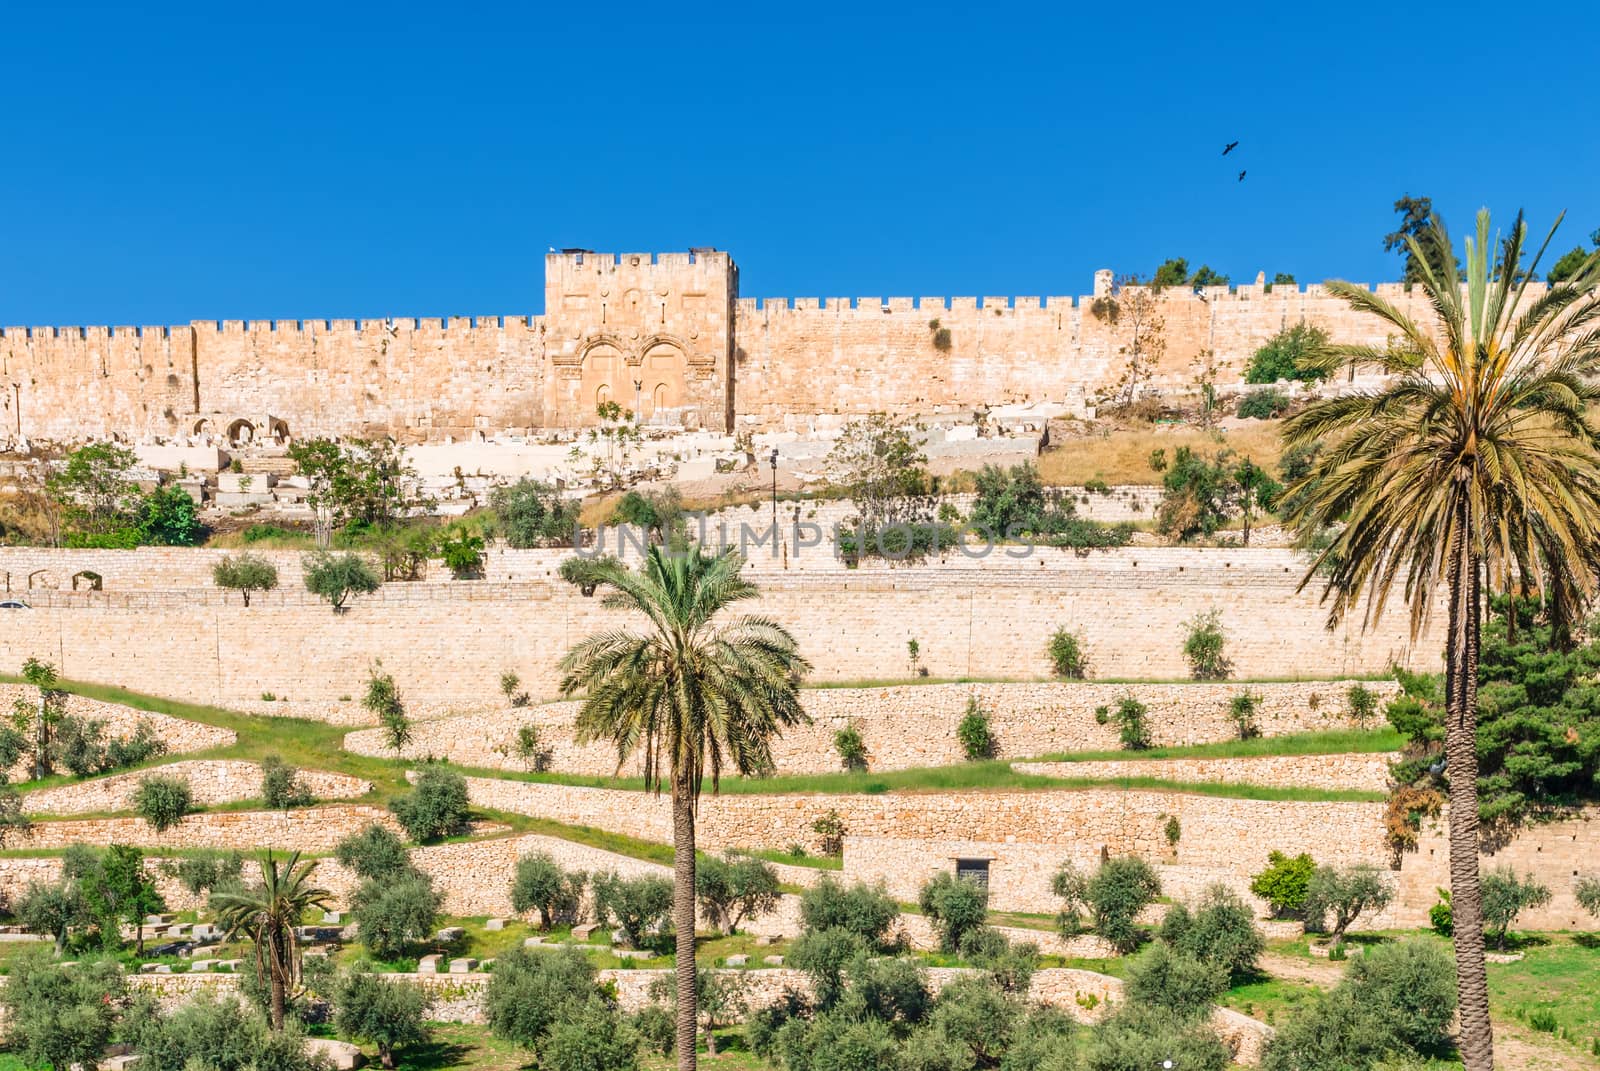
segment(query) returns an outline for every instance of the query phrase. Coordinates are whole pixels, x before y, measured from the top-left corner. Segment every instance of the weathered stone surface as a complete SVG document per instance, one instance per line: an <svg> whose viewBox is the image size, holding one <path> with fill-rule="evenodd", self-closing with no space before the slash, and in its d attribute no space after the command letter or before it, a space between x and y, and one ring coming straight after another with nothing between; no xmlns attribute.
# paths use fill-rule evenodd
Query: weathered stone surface
<svg viewBox="0 0 1600 1071"><path fill-rule="evenodd" d="M179 778L188 783L196 805L207 806L257 798L261 796L261 770L257 763L239 760L192 760L169 763L152 769L107 776L25 793L22 800L25 812L36 815L64 815L130 810L141 779L153 773ZM364 796L372 789L370 781L319 770L301 770L297 778L317 799L346 799Z"/></svg>

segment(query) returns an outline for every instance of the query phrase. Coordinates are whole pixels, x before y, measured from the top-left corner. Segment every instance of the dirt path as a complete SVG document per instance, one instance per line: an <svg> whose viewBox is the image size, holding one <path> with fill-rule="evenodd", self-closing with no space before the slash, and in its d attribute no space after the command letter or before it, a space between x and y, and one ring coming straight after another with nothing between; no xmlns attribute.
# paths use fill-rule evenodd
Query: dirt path
<svg viewBox="0 0 1600 1071"><path fill-rule="evenodd" d="M1600 1066L1600 1062L1580 1052L1576 1048L1549 1035L1536 1032L1516 1021L1495 1020L1494 1025L1496 1066L1511 1071L1593 1071Z"/></svg>
<svg viewBox="0 0 1600 1071"><path fill-rule="evenodd" d="M1329 990L1343 978L1344 967L1341 963L1324 960L1311 960L1268 951L1262 954L1258 961L1260 969L1275 977L1310 983Z"/></svg>

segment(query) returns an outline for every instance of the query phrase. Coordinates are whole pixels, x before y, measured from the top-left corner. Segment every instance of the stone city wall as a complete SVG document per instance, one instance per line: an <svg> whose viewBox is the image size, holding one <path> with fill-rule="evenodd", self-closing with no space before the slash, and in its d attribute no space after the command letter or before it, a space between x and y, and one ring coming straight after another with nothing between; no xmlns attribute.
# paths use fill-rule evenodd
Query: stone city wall
<svg viewBox="0 0 1600 1071"><path fill-rule="evenodd" d="M23 810L30 815L66 815L130 810L140 782L148 776L176 777L189 783L195 805L208 806L261 798L262 774L259 763L240 760L189 760L24 793ZM298 770L296 777L316 800L357 799L372 790L370 781L320 770Z"/></svg>
<svg viewBox="0 0 1600 1071"><path fill-rule="evenodd" d="M1131 319L1095 313L1095 299L1109 295L1109 272L1099 273L1093 295L1082 297L827 298L740 298L737 268L726 252L699 249L687 254L551 253L545 260L545 315L350 320L198 321L171 327L0 327L0 439L152 438L377 435L424 442L540 427L593 424L597 403L612 400L650 420L713 428L797 428L864 413L934 414L1002 404L1049 402L1078 407L1118 377ZM1156 296L1167 345L1152 385L1187 388L1191 360L1204 349L1214 351L1227 379L1237 377L1255 350L1282 329L1304 321L1323 327L1338 341L1384 346L1388 334L1376 319L1353 311L1322 288L1253 284L1196 293L1179 286ZM1427 325L1433 321L1425 301L1397 284L1380 284L1378 292ZM943 346L933 322L950 333Z"/></svg>
<svg viewBox="0 0 1600 1071"><path fill-rule="evenodd" d="M808 689L801 696L813 724L788 729L773 743L774 759L779 773L827 772L841 768L832 744L836 731L854 724L868 748L870 770L958 764L967 758L955 733L971 698L985 711L997 741L997 757L1029 757L1083 750L1116 750L1120 745L1116 723L1100 724L1095 711L1131 696L1147 706L1152 739L1160 747L1235 739L1239 731L1228 715L1229 701L1246 689L1259 699L1255 720L1264 736L1350 727L1347 694L1354 681L1240 684L1207 683L1110 685L1087 682L940 684ZM617 772L616 748L605 742L580 746L573 742L576 701L461 715L414 725L412 740L400 754L415 759L438 755L464 765L514 770L529 766L516 750L518 731L535 725L551 771L603 776ZM1385 756L1356 756L1311 756L1265 760L1182 760L1172 769L1192 773L1193 777L1168 775L1160 763L1061 764L1061 769L1028 769L1047 776L1092 778L1152 776L1173 780L1228 780L1262 784L1385 789ZM392 755L379 728L349 733L343 746L359 755ZM1392 681L1362 683L1384 702L1399 691ZM624 766L624 773L639 772L637 757Z"/></svg>
<svg viewBox="0 0 1600 1071"><path fill-rule="evenodd" d="M1048 675L1045 641L1060 626L1080 633L1095 678L1187 678L1181 647L1185 622L1212 607L1220 611L1237 677L1331 677L1384 672L1393 662L1431 670L1440 648L1438 619L1413 645L1404 613L1391 612L1365 633L1355 621L1328 632L1315 592L1295 593L1305 562L1291 550L1126 549L1088 554L1051 553L1020 560L950 560L921 567L786 573L770 564L750 570L763 594L743 609L775 617L793 630L819 681L875 680L909 675L906 641L918 639L922 666L935 678L1037 679ZM558 658L581 638L628 620L563 582L390 584L337 614L304 591L287 588L257 596L246 611L234 596L201 586L165 592L42 593L30 611L12 611L0 640L0 666L15 666L31 655L54 661L65 678L115 683L139 691L228 704L257 702L263 693L326 704L359 692L371 661L380 658L409 702L466 708L500 705L499 676L512 670L536 699L555 695ZM69 570L74 552L56 551ZM13 552L0 551L1 570Z"/></svg>

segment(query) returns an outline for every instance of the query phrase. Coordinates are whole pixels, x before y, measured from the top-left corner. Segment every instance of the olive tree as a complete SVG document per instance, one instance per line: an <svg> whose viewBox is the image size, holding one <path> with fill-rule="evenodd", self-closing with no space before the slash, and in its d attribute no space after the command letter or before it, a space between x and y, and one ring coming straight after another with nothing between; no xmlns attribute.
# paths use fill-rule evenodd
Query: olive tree
<svg viewBox="0 0 1600 1071"><path fill-rule="evenodd" d="M380 578L364 558L354 553L333 554L319 552L306 556L303 560L304 583L308 591L328 601L336 613L342 612L348 599L354 595L369 594L377 590L381 583Z"/></svg>
<svg viewBox="0 0 1600 1071"><path fill-rule="evenodd" d="M237 555L226 555L214 564L212 572L214 582L217 587L240 592L245 608L249 606L252 591L271 591L278 586L279 578L276 566L265 558L253 553L247 552Z"/></svg>

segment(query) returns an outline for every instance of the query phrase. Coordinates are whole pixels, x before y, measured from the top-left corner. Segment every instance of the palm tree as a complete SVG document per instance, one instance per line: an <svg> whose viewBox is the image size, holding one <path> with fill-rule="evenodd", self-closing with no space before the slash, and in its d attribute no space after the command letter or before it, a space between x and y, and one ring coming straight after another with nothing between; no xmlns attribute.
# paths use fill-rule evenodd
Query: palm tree
<svg viewBox="0 0 1600 1071"><path fill-rule="evenodd" d="M1441 221L1406 239L1438 327L1432 334L1388 301L1364 288L1337 281L1328 286L1354 309L1377 317L1394 330L1388 346L1328 346L1309 362L1326 373L1342 365L1376 367L1391 376L1386 388L1320 401L1284 424L1285 446L1321 447L1309 473L1287 490L1288 520L1307 545L1331 529L1337 531L1301 582L1302 589L1320 574L1335 622L1365 598L1364 626L1380 615L1398 580L1410 610L1413 640L1443 589L1449 595L1446 664L1446 769L1448 781L1451 896L1460 1005L1462 1054L1468 1071L1491 1071L1492 1058L1480 897L1476 738L1478 661L1485 590L1531 592L1561 621L1571 621L1594 588L1600 531L1600 431L1587 411L1600 397L1594 378L1600 371L1600 256L1591 257L1578 276L1539 292L1527 284L1550 239L1524 264L1525 225L1520 214L1509 236L1491 246L1488 211L1480 211L1462 275Z"/></svg>
<svg viewBox="0 0 1600 1071"><path fill-rule="evenodd" d="M274 1031L283 1029L287 989L299 981L300 957L295 928L310 908L326 908L333 896L328 890L309 884L317 861L300 862L300 853L295 852L280 864L269 849L259 859L261 878L259 886L214 892L210 901L229 940L244 934L254 942L257 976L270 984L270 1021Z"/></svg>
<svg viewBox="0 0 1600 1071"><path fill-rule="evenodd" d="M563 694L586 693L575 724L579 744L607 738L616 745L620 767L633 754L642 753L645 783L658 794L664 778L670 786L674 831L674 905L678 1068L691 1071L696 1067L695 880L695 814L704 779L709 774L714 792L727 766L743 775L767 773L772 769L771 741L783 728L809 721L798 699L798 686L808 666L787 629L765 617L745 616L714 625L713 619L729 605L756 597L759 590L739 575L744 560L732 551L713 556L696 550L676 554L653 546L636 573L614 560L595 563L586 580L609 589L604 605L642 614L649 626L639 632L617 627L579 642L561 662Z"/></svg>

